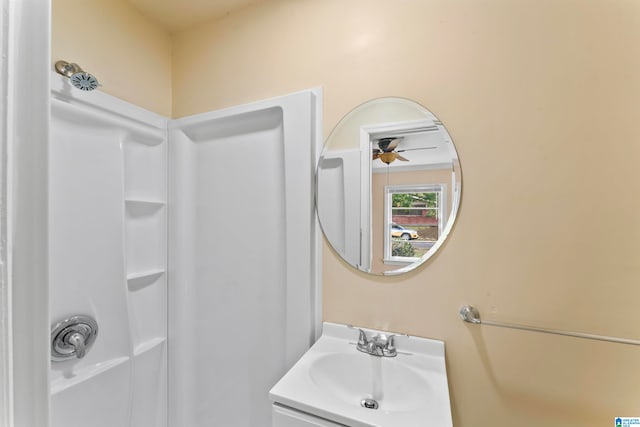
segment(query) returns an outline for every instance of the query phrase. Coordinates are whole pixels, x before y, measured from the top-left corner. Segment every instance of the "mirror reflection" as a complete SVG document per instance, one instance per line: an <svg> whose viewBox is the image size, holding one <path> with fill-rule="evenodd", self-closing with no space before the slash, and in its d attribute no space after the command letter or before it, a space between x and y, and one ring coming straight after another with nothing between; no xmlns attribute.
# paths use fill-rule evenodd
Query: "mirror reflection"
<svg viewBox="0 0 640 427"><path fill-rule="evenodd" d="M401 98L380 98L365 103L354 109L341 120L327 139L319 161L317 173L317 212L325 236L335 250L346 262L364 272L386 275L400 274L412 270L430 258L441 246L453 224L460 201L461 189L461 173L457 153L446 128L431 112L413 101Z"/></svg>

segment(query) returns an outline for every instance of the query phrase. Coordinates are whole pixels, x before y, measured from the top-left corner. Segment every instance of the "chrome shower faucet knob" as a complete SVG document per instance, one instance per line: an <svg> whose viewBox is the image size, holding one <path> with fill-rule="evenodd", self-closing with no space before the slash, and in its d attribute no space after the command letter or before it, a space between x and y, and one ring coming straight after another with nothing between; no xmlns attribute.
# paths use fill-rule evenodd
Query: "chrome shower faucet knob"
<svg viewBox="0 0 640 427"><path fill-rule="evenodd" d="M80 359L84 357L96 338L98 330L97 322L93 318L86 316L73 316L59 323L53 327L51 337L52 342L51 347L51 360L57 362L67 360L71 358L76 358Z"/></svg>

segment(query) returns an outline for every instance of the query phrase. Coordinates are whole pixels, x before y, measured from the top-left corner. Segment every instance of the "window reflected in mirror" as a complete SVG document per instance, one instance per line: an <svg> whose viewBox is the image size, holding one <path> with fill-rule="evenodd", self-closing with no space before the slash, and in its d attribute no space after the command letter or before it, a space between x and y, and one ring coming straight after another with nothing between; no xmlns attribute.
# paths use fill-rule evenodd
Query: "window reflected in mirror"
<svg viewBox="0 0 640 427"><path fill-rule="evenodd" d="M384 256L383 260L385 264L402 265L419 261L434 245L441 234L444 215L444 199L446 184L438 184L418 186L413 185L385 186L384 209L384 224L385 230Z"/></svg>

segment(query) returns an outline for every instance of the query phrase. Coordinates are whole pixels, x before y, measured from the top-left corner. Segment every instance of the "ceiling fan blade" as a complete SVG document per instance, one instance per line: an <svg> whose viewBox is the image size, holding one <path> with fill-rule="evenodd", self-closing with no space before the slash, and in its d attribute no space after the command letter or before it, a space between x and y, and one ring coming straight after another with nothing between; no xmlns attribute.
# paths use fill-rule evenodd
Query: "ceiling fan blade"
<svg viewBox="0 0 640 427"><path fill-rule="evenodd" d="M396 153L396 159L403 161L408 161L410 160Z"/></svg>
<svg viewBox="0 0 640 427"><path fill-rule="evenodd" d="M386 152L387 151L391 151L395 150L398 145L400 141L401 140L397 138L395 139L394 139L388 144Z"/></svg>
<svg viewBox="0 0 640 427"><path fill-rule="evenodd" d="M412 151L419 150L432 149L436 149L439 147L435 146L428 146L430 147L412 148L400 150L396 151L399 152Z"/></svg>
<svg viewBox="0 0 640 427"><path fill-rule="evenodd" d="M382 139L378 140L378 145L380 149L381 150L385 152L390 152L394 150L398 145L400 141L403 138L380 138Z"/></svg>
<svg viewBox="0 0 640 427"><path fill-rule="evenodd" d="M381 153L379 152L373 152L372 155L372 160L378 159L379 158Z"/></svg>

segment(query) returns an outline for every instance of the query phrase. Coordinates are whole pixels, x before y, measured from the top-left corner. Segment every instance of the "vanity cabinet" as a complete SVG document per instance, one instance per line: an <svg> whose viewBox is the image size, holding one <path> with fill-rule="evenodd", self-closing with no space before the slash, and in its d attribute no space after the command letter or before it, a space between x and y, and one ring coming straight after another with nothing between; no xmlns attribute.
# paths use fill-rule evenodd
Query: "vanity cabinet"
<svg viewBox="0 0 640 427"><path fill-rule="evenodd" d="M273 404L272 407L272 426L275 427L346 427L345 425L336 423L285 407Z"/></svg>

